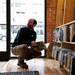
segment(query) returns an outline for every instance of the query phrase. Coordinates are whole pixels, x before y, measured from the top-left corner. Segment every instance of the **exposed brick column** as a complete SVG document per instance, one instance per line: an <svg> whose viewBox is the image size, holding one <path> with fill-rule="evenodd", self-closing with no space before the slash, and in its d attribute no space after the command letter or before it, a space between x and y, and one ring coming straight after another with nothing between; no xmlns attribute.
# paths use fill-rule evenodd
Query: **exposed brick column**
<svg viewBox="0 0 75 75"><path fill-rule="evenodd" d="M57 4L56 0L46 0L46 42L50 43L50 45L48 49L46 51L46 56L47 58L51 58L51 53L52 51L51 46L53 45L51 45L53 37L52 36L52 32L53 30L56 26L56 5L57 7L56 3Z"/></svg>
<svg viewBox="0 0 75 75"><path fill-rule="evenodd" d="M57 0L46 0L46 38L47 42L52 42L52 32L56 25L56 8Z"/></svg>

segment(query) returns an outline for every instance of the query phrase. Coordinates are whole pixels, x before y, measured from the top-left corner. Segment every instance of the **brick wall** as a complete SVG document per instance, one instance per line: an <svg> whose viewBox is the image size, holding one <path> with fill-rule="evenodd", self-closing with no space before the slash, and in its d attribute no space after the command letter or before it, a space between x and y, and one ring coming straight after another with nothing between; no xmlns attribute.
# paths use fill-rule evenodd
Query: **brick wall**
<svg viewBox="0 0 75 75"><path fill-rule="evenodd" d="M56 1L58 0L46 0L46 42L52 42L52 31L55 27L56 23Z"/></svg>
<svg viewBox="0 0 75 75"><path fill-rule="evenodd" d="M73 20L75 20L75 8L74 10L75 5L75 1L73 0L66 0L66 4L65 6L65 1L63 0L46 0L46 42L49 42L50 44L49 48L46 50L46 56L50 58L51 58L50 54L51 56L51 51L52 49L51 48L52 44L51 46L52 42L52 37L53 39L52 35L52 32L54 28L65 23L69 22ZM64 44L64 46L65 46L65 45Z"/></svg>
<svg viewBox="0 0 75 75"><path fill-rule="evenodd" d="M50 45L48 49L46 51L46 56L47 58L51 58L51 52L52 50L51 48L52 44L51 46L52 40L53 36L52 38L52 32L53 30L56 26L56 4L57 4L56 0L46 0L46 42L50 43Z"/></svg>

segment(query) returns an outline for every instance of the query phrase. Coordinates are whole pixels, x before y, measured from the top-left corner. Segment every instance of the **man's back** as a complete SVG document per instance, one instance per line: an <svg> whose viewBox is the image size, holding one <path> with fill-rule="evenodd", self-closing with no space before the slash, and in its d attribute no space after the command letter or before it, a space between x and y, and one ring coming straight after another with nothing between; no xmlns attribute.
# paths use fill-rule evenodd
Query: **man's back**
<svg viewBox="0 0 75 75"><path fill-rule="evenodd" d="M25 44L30 45L31 43L31 41L35 41L36 39L36 32L32 29L27 28L29 27L24 27L22 28L18 31L18 32L13 44L12 43L12 47L22 44Z"/></svg>

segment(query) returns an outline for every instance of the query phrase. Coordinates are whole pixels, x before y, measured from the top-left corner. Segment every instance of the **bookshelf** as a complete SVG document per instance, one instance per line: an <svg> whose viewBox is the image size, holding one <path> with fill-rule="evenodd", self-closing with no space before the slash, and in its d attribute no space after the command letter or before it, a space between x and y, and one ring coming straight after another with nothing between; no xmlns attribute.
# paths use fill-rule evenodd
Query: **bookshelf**
<svg viewBox="0 0 75 75"><path fill-rule="evenodd" d="M75 38L73 38L75 36L75 20L72 21L65 24L61 25L57 27L53 30L53 42L54 42L54 46L55 46L54 49L56 49L55 52L54 52L55 54L52 55L52 56L55 55L54 58L56 58L57 59L58 56L58 60L60 62L60 66L63 67L67 72L69 72L70 75L73 75L71 73L72 72L72 57L73 57L73 55L75 53L75 41L74 40L75 40ZM62 56L63 58L60 58ZM55 48L55 47L57 47ZM59 56L61 56L59 57ZM61 54L60 53L61 53Z"/></svg>

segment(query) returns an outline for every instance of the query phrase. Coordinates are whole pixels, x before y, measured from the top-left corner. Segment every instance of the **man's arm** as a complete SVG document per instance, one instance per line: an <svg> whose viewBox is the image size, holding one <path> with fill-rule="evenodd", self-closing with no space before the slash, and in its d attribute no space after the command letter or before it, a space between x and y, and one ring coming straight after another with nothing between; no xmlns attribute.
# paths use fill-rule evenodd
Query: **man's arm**
<svg viewBox="0 0 75 75"><path fill-rule="evenodd" d="M21 28L18 32L14 41L12 44L12 47L16 46L20 44L21 39L20 35L21 37Z"/></svg>

